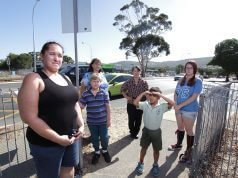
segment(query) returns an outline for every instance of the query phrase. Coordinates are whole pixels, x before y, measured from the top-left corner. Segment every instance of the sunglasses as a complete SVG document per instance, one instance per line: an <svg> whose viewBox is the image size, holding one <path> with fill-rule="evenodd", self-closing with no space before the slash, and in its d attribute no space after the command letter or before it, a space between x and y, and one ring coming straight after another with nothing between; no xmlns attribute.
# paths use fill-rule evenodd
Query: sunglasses
<svg viewBox="0 0 238 178"><path fill-rule="evenodd" d="M155 94L149 94L149 96L157 97L157 95Z"/></svg>

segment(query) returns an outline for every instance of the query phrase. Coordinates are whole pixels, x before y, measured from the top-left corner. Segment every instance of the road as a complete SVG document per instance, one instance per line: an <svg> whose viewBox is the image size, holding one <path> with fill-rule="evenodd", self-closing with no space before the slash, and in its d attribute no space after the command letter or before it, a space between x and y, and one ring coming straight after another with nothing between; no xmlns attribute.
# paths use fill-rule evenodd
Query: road
<svg viewBox="0 0 238 178"><path fill-rule="evenodd" d="M0 83L0 89L3 91L0 96L0 126L11 124L14 122L18 122L20 121L18 108L17 104L16 97L9 92L9 89L16 91L20 88L21 84L21 82L7 82L5 83ZM155 86L153 87L158 87L162 90L163 94L168 95L173 94L175 87L177 82L173 81L173 77L167 77L165 78L154 78L146 79L150 87ZM126 101L124 98L120 97L116 97L111 100L111 103L112 107L125 107L126 105Z"/></svg>
<svg viewBox="0 0 238 178"><path fill-rule="evenodd" d="M172 77L166 77L162 78L156 78L146 79L147 83L148 81L149 88L152 87L159 87L164 95L172 95L174 92L177 82L174 81ZM126 99L125 99L121 97L114 97L116 98L112 98L111 102L111 106L116 107L125 107L126 105Z"/></svg>

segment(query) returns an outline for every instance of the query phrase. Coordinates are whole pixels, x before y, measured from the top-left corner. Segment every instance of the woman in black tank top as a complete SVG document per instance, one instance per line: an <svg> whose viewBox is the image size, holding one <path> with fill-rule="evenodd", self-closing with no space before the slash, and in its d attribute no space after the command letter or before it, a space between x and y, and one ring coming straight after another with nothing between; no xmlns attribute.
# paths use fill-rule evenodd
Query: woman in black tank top
<svg viewBox="0 0 238 178"><path fill-rule="evenodd" d="M63 47L59 44L55 42L48 42L42 47L41 56L44 66L43 70L37 73L33 73L26 75L24 79L18 95L18 102L21 119L28 124L27 134L26 134L33 158L35 162L38 178L43 178L74 177L74 167L79 163L79 148L78 141L84 130L84 124L78 102L78 98L79 98L77 89L73 86L69 79L59 74L58 71L62 64L63 56Z"/></svg>

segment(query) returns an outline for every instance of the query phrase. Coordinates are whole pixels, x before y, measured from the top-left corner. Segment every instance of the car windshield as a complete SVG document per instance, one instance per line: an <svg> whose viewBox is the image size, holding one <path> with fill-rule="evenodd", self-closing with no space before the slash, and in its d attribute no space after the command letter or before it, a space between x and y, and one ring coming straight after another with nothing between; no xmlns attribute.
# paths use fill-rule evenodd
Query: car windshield
<svg viewBox="0 0 238 178"><path fill-rule="evenodd" d="M59 73L64 74L68 72L72 67L70 66L66 66L68 67L64 67L59 70Z"/></svg>
<svg viewBox="0 0 238 178"><path fill-rule="evenodd" d="M107 74L105 75L107 82L110 82L116 75L111 74Z"/></svg>

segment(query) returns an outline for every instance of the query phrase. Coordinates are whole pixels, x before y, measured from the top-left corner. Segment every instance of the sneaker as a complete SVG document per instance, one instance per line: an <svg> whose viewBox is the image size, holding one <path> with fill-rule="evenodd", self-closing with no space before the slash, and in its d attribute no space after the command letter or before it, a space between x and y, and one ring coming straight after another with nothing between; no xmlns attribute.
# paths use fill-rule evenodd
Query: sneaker
<svg viewBox="0 0 238 178"><path fill-rule="evenodd" d="M170 145L168 148L168 150L172 151L179 150L182 148L182 145L173 144L175 145Z"/></svg>
<svg viewBox="0 0 238 178"><path fill-rule="evenodd" d="M138 163L136 169L136 171L140 174L142 174L144 171L144 164L139 162Z"/></svg>
<svg viewBox="0 0 238 178"><path fill-rule="evenodd" d="M92 164L97 164L99 160L100 156L100 154L94 153L92 160Z"/></svg>
<svg viewBox="0 0 238 178"><path fill-rule="evenodd" d="M131 134L130 137L133 139L138 139L138 136L136 135Z"/></svg>
<svg viewBox="0 0 238 178"><path fill-rule="evenodd" d="M110 163L111 161L111 156L110 156L108 151L104 153L102 153L102 154L104 158L105 162Z"/></svg>
<svg viewBox="0 0 238 178"><path fill-rule="evenodd" d="M158 177L159 176L159 172L160 172L158 164L153 164L152 170L152 174L154 177Z"/></svg>

